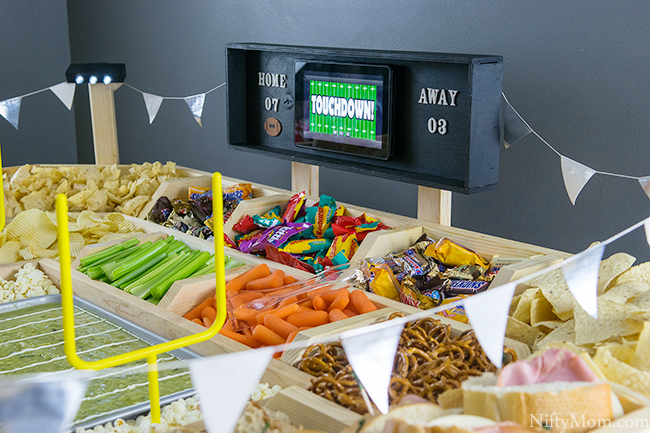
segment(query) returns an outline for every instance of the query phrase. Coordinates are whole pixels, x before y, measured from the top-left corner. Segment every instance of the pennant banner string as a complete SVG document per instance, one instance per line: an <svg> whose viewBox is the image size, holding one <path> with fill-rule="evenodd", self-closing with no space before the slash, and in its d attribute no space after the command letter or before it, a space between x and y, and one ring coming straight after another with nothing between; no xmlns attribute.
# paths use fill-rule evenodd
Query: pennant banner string
<svg viewBox="0 0 650 433"><path fill-rule="evenodd" d="M221 84L205 92L200 93L193 95L183 97L179 97L161 96L163 99L184 100L188 98L197 97L201 95L206 95L226 85L225 81L224 83ZM131 88L133 90L138 92L142 94L146 93L151 95L151 94L143 91L135 87L128 84L129 83L124 83L124 86Z"/></svg>
<svg viewBox="0 0 650 433"><path fill-rule="evenodd" d="M530 126L510 103L505 94L502 92L502 96L507 105L511 108L519 118L530 130L533 135L534 135L555 153L562 158L570 159L559 152L531 127ZM640 180L645 178L647 176L633 176L621 174L602 171L592 169L594 172L594 174L598 174L616 177L629 179Z"/></svg>

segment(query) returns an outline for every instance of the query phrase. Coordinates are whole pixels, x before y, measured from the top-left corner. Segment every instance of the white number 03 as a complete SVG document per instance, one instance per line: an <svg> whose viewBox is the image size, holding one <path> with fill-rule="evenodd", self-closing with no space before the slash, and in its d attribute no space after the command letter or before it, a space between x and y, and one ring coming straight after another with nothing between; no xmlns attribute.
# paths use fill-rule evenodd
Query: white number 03
<svg viewBox="0 0 650 433"><path fill-rule="evenodd" d="M447 132L447 128L448 122L444 119L440 119L436 120L435 118L430 118L427 125L428 131L432 134L438 133L444 136Z"/></svg>

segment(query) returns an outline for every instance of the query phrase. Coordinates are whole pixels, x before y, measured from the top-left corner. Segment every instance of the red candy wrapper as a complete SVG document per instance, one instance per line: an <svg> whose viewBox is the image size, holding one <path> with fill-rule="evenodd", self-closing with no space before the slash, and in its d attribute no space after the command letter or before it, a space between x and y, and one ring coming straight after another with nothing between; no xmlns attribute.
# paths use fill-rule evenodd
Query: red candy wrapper
<svg viewBox="0 0 650 433"><path fill-rule="evenodd" d="M290 266L294 268L298 269L312 273L316 273L315 269L311 266L297 259L290 254L281 252L276 248L270 245L266 245L265 250L267 259L283 264Z"/></svg>
<svg viewBox="0 0 650 433"><path fill-rule="evenodd" d="M224 240L225 246L232 248L237 248L237 244L226 234L224 232Z"/></svg>
<svg viewBox="0 0 650 433"><path fill-rule="evenodd" d="M241 221L234 225L233 229L241 233L246 234L258 229L259 227L255 224L253 219L250 215L246 215Z"/></svg>
<svg viewBox="0 0 650 433"><path fill-rule="evenodd" d="M286 209L283 215L283 221L286 223L293 223L296 219L300 213L305 203L305 191L300 192L291 197L289 201Z"/></svg>

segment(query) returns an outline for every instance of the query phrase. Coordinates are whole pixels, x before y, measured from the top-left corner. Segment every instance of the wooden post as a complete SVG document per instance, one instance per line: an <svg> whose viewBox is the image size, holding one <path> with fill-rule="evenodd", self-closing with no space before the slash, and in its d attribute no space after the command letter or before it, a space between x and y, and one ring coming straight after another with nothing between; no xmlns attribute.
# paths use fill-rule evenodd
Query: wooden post
<svg viewBox="0 0 650 433"><path fill-rule="evenodd" d="M447 226L451 226L452 193L450 191L431 188L430 187L418 186L418 197L417 218L423 220Z"/></svg>
<svg viewBox="0 0 650 433"><path fill-rule="evenodd" d="M94 145L95 159L95 163L101 165L119 164L119 154L117 134L115 107L113 93L116 89L120 87L122 83L112 83L108 85L102 83L98 83L93 85L88 84Z"/></svg>
<svg viewBox="0 0 650 433"><path fill-rule="evenodd" d="M307 195L315 196L319 196L319 167L317 166L296 162L292 162L292 180L291 189L298 192L305 191Z"/></svg>

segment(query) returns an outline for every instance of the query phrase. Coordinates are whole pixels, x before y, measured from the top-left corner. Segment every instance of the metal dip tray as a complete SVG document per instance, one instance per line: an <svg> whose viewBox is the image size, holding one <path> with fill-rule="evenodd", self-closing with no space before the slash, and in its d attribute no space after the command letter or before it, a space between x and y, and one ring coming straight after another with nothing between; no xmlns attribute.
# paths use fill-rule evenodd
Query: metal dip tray
<svg viewBox="0 0 650 433"><path fill-rule="evenodd" d="M154 345L168 341L168 340L142 327L132 323L120 317L81 298L73 296L74 305L107 321L112 325L116 325L148 344ZM72 431L79 427L87 429L121 418L126 420L134 418L142 414L146 414L150 409L149 401L136 404L99 417L88 420L71 426ZM48 304L61 305L61 295L48 295L39 297L21 300L8 303L0 304L0 315L28 308ZM187 398L195 394L193 387L189 389L171 394L160 398L161 405L168 404L180 398ZM181 348L168 353L180 360L186 360L199 357L199 355L187 349Z"/></svg>

